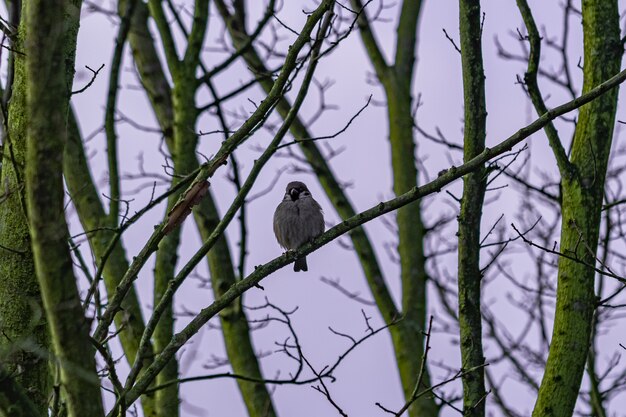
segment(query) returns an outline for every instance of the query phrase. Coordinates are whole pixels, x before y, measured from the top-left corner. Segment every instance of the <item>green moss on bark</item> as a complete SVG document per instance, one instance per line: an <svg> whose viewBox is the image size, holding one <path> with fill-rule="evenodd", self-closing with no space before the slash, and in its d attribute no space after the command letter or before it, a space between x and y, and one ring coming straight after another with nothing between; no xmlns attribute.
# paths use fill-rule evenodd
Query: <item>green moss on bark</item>
<svg viewBox="0 0 626 417"><path fill-rule="evenodd" d="M182 177L197 168L198 164L195 154L197 139L195 132L196 112L186 110L195 108L193 77L183 77L189 81L177 80L172 92L174 116L173 135L173 140L170 144L175 173L173 185ZM178 258L178 249L180 241L181 226L171 232L160 242L156 257L155 271L154 306L158 305L164 293L175 276L175 270ZM153 340L155 352L160 353L167 345L174 335L174 311L171 303L164 312L153 334ZM156 392L156 402L159 416L177 416L179 412L178 387L174 384ZM155 382L157 386L178 378L178 365L175 359L170 361L158 375ZM182 191L169 196L166 213L170 211L180 197Z"/></svg>
<svg viewBox="0 0 626 417"><path fill-rule="evenodd" d="M34 265L24 197L25 193L24 185L26 152L26 129L27 125L25 57L21 54L15 54L15 70L12 97L8 111L8 131L4 137L4 142L2 160L0 210L0 328L1 332L0 341L3 356L0 360L8 373L14 376L15 381L27 392L40 415L44 415L47 408L47 397L51 387L48 363L47 359L28 349L17 347L22 342L30 343L45 352L49 347L46 322ZM13 47L19 51L24 50L25 26L21 24L17 40Z"/></svg>
<svg viewBox="0 0 626 417"><path fill-rule="evenodd" d="M480 237L482 210L487 178L485 166L463 177L464 186L458 223L458 284L460 347L463 370L479 367L485 363L482 345L481 285L482 274L480 268ZM486 131L486 109L481 37L482 28L481 23L480 0L461 0L459 17L464 99L464 162L470 161L484 150ZM464 415L479 417L485 415L485 393L484 370L480 368L463 376L463 405Z"/></svg>
<svg viewBox="0 0 626 417"><path fill-rule="evenodd" d="M67 135L67 114L74 71L74 61L80 13L80 2L58 0L34 1L25 3L26 42L26 113L28 121L26 143L26 199L35 267L54 351L54 357L59 365L64 397L69 417L88 416L98 417L104 413L100 391L100 382L96 372L94 352L89 341L89 325L84 316L78 293L68 242L69 234L65 218L62 170L64 147Z"/></svg>
<svg viewBox="0 0 626 417"><path fill-rule="evenodd" d="M601 208L609 153L611 147L617 102L618 89L614 89L581 108L571 153L571 161L575 174L570 178L562 178L562 217L560 251L576 257L581 263L565 258L559 258L556 312L551 344L545 371L532 416L571 416L577 399L589 347L592 319L595 307L594 286L595 271L589 265L594 265L599 233ZM619 71L623 48L620 41L618 6L616 0L584 0L582 4L584 43L584 81L583 92L587 92Z"/></svg>
<svg viewBox="0 0 626 417"><path fill-rule="evenodd" d="M129 39L135 61L153 107L165 136L166 142L173 156L177 172L188 172L199 166L195 154L196 139L194 132L197 114L189 109L195 109L194 93L195 83L195 72L176 78L174 91L170 88L154 45L154 41L147 27L147 8L145 4L139 3L134 15ZM224 324L224 336L227 346L227 353L236 373L247 375L253 378L262 379L260 368L251 343L246 316L241 312L231 325ZM155 301L159 299L172 276L169 265L175 265L175 255L165 253L177 246L177 237L168 237L161 243L157 257L157 266L155 272ZM274 415L273 406L268 391L264 385L245 382L240 385L243 398L251 415ZM218 286L234 283L235 279L227 243L225 239L221 239L208 255L211 274L225 283ZM213 229L217 212L210 194L193 212L202 237L206 237ZM156 353L170 342L174 323L170 311L165 311L153 338ZM175 385L169 391L165 390L157 396L157 403L178 404L178 391ZM157 384L177 378L176 363L170 363L157 378ZM231 272L223 275L222 270ZM180 230L171 234L179 234Z"/></svg>
<svg viewBox="0 0 626 417"><path fill-rule="evenodd" d="M106 252L113 234L108 228L110 224L101 202L88 166L82 141L82 135L73 111L70 111L68 119L68 139L65 147L64 164L64 173L66 185L84 230L96 231L87 235L96 260L99 264ZM133 287L129 292L122 304L124 314L116 315L115 322L117 329L124 329L118 333L121 344L129 364L134 362L137 352L141 336L145 328L137 293ZM120 240L115 246L107 259L102 274L107 293L112 295L129 266L125 250ZM154 417L154 394L147 394L142 396L141 403L143 412L145 417ZM150 346L143 360L144 369L152 362L152 349Z"/></svg>
<svg viewBox="0 0 626 417"><path fill-rule="evenodd" d="M410 398L414 389L424 351L423 340L426 316L426 282L427 278L423 243L424 235L424 228L421 216L420 201L401 207L396 214L396 220L398 227L398 252L400 256L402 291L402 311L403 319L398 329L391 331L405 398ZM410 93L411 79L398 79L395 75L386 88L389 124L389 138L391 149L394 191L396 195L400 195L417 186L418 173L415 163L415 145L413 133L413 120L411 110L412 99ZM409 408L409 416L437 416L438 410L432 397L422 395ZM428 370L423 370L423 387L431 386Z"/></svg>

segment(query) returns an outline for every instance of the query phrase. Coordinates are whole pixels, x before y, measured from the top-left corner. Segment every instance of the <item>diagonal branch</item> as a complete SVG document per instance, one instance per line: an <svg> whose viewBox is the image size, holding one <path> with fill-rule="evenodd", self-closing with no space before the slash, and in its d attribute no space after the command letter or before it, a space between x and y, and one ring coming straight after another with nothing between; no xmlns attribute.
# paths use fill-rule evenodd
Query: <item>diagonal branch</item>
<svg viewBox="0 0 626 417"><path fill-rule="evenodd" d="M118 223L120 197L121 199L119 171L117 155L117 135L115 127L115 117L116 105L119 89L119 83L120 69L122 62L122 56L124 48L130 29L131 20L137 1L138 0L128 0L121 22L116 39L116 43L112 59L107 98L105 113L105 126L107 149L107 155L109 175L110 196L109 217L109 222L115 227Z"/></svg>
<svg viewBox="0 0 626 417"><path fill-rule="evenodd" d="M299 36L290 48L282 70L266 98L256 109L253 113L229 139L223 142L222 146L209 163L204 163L194 181L181 198L198 184L205 181L213 175L219 167L223 165L231 153L243 142L248 138L274 107L277 101L283 96L284 90L291 73L296 67L298 54L308 40L311 32L317 23L332 5L333 0L324 0L316 10L310 14ZM158 244L165 235L164 229L168 219L158 226L134 260L129 269L120 283L116 292L111 298L107 309L103 314L94 334L95 340L102 340L114 316L120 309L121 303L148 258L157 248Z"/></svg>
<svg viewBox="0 0 626 417"><path fill-rule="evenodd" d="M172 33L160 0L149 0L148 3L150 14L155 22L161 38L166 59L169 69L174 76L180 72L181 62L178 55Z"/></svg>
<svg viewBox="0 0 626 417"><path fill-rule="evenodd" d="M298 143L303 153L337 213L343 219L355 216L356 211L325 158L313 140L304 140L312 137L304 122L297 116L291 126L291 133ZM351 239L365 276L373 294L379 310L388 324L399 317L399 312L385 282L383 273L378 262L376 254L367 234L363 228L357 228L351 234ZM243 57L248 65L255 73L268 74L268 70L253 46ZM275 107L283 119L287 118L291 112L292 106L287 98L282 96ZM239 33L235 24L227 25L234 43L240 41L243 34ZM258 81L268 94L273 87L271 80L264 78ZM218 7L223 18L227 23L239 18L236 16L232 16ZM216 4L220 4L222 0L216 0ZM249 39L248 35L245 39Z"/></svg>
<svg viewBox="0 0 626 417"><path fill-rule="evenodd" d="M365 9L371 2L370 0L364 5L361 0L351 0L352 6L356 9L355 11L358 15L357 22L362 40L378 77L381 81L387 78L387 72L389 69L389 65L388 65L376 38Z"/></svg>
<svg viewBox="0 0 626 417"><path fill-rule="evenodd" d="M541 39L534 20L531 9L528 5L527 0L517 0L517 4L527 29L530 46L530 51L528 59L528 66L524 77L524 81L529 95L537 113L544 114L547 110L538 85L537 76L539 68L540 57ZM571 164L554 125L551 121L544 128L546 134L548 138L549 144L553 151L561 175L568 178L572 176L573 172L573 167Z"/></svg>
<svg viewBox="0 0 626 417"><path fill-rule="evenodd" d="M487 148L475 157L459 167L453 167L445 171L436 179L420 187L415 188L393 199L381 203L348 219L327 231L322 235L298 249L284 254L263 265L257 267L254 272L236 283L210 305L203 309L188 325L175 335L168 345L137 381L136 385L124 396L127 404L134 402L148 387L156 375L176 352L214 316L249 289L255 286L270 274L301 257L306 255L358 227L376 218L405 206L426 196L440 191L444 187L465 175L476 170L489 160L506 152L541 129L550 121L584 105L612 89L626 80L626 69L585 94L547 112L530 124L524 127L492 148ZM202 181L205 174L200 173L199 177Z"/></svg>

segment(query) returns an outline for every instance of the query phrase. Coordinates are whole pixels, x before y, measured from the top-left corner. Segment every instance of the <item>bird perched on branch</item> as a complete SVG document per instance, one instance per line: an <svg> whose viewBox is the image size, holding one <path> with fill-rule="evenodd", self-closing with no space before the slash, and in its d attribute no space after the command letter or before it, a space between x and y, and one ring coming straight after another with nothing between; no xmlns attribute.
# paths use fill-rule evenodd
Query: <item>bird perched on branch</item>
<svg viewBox="0 0 626 417"><path fill-rule="evenodd" d="M278 206L274 214L273 226L275 234L279 244L284 248L288 250L294 250L323 233L325 227L323 213L321 207L313 198L310 192L305 184L299 181L289 182L286 188L286 192L282 201ZM308 271L305 255L294 262L294 271Z"/></svg>

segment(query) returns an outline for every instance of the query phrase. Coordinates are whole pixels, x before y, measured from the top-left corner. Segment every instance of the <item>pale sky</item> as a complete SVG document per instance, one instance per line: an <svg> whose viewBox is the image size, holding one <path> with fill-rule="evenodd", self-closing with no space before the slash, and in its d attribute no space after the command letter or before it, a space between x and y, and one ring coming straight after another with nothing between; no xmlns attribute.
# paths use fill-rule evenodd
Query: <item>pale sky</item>
<svg viewBox="0 0 626 417"><path fill-rule="evenodd" d="M328 326L358 338L366 333L361 308L371 317L375 329L383 324L377 308L356 303L321 281L321 277L340 279L343 286L367 299L372 299L355 255L335 241L308 256L309 273L294 274L290 265L263 280L264 291L254 288L245 294L244 305L257 306L266 298L287 311L299 307L291 317L308 359L319 368L331 363L349 346L347 341L328 331ZM462 143L462 86L460 56L446 38L442 29L458 42L458 2L449 0L426 1L422 12L417 53L418 57L413 96L421 95L422 104L417 114L417 123L430 133L439 127L449 140ZM515 76L522 76L526 65L498 58L495 37L511 52L521 51L514 30L525 31L514 0L482 1L485 14L483 41L488 115L487 146L498 143L536 117ZM347 193L359 212L393 196L385 107L370 105L344 134L327 142L332 148L345 150L330 162L339 180L351 183ZM389 335L383 331L355 350L336 371L337 382L328 385L334 398L350 416L385 416L375 402L397 410L404 404ZM340 108L324 115L312 128L314 135L325 135L340 130L371 94L378 103L385 98L381 88L367 83L373 73L356 31L319 65L317 80L333 80L325 101ZM102 126L109 65L116 30L104 15L84 13L78 44L76 89L90 79L84 65L96 68L103 63L107 65L92 87L73 99L85 137ZM248 272L282 253L272 233L272 216L289 180L304 180L324 209L329 226L339 220L314 177L304 173L282 174L275 189L248 205L249 255L245 264ZM186 383L181 387L183 416L245 416L245 409L233 379ZM443 380L449 373L434 363L457 369L461 367L455 327L444 331L448 321L431 286L429 312L435 316L429 363L433 382ZM146 171L162 173L163 157L158 153L159 137L122 123L118 125L121 172L138 172L138 156L142 154ZM321 394L309 386L277 386L273 395L276 409L281 416L331 416L337 413ZM228 371L228 366L214 370L202 368L214 357L225 357L220 331L207 327L180 351L182 377ZM127 48L118 108L124 115L145 126L157 126L145 96L139 86ZM513 286L493 269L483 299L511 335L521 330L523 316L507 301L507 293L516 294ZM502 213L506 237L515 234L509 225L518 217L519 187L511 186L488 193L483 222L483 235ZM379 219L366 227L394 297L399 295L399 267L389 257L384 245L396 239ZM459 166L462 157L417 135L418 151L430 179L453 163ZM155 208L123 237L128 257L135 256L164 214L164 207ZM529 415L535 402L533 394L519 385L508 367L493 366L498 377L510 376L503 385L507 399L523 415ZM534 179L539 171L554 175L557 171L544 135L540 132L528 140L529 149L519 159L531 156ZM212 291L198 288L198 282L189 278L175 298L176 311L196 311L212 302ZM561 2L530 1L540 30L545 27L551 37L561 37ZM106 194L106 160L103 134L98 135L87 144L94 176ZM274 324L252 334L258 352L273 352L287 334L285 328ZM453 215L454 200L444 192L428 199L422 216L428 225L445 213ZM390 21L374 25L386 56L393 56L397 6L382 13ZM253 146L267 144L269 133L261 130L237 151L244 178L259 153ZM523 242L513 242L507 260L519 279L534 273ZM224 168L213 178L212 189L222 214L234 197L234 188L226 177L228 168ZM261 361L265 377L287 377L295 363L276 352ZM314 1L285 1L279 17L291 27L300 28L304 18L302 8L312 9ZM580 22L571 18L570 67L580 93L581 71L575 66L582 49ZM251 77L240 62L215 80L216 87L223 94ZM179 268L201 244L192 220L184 223ZM625 343L623 326L614 326L603 338L601 368L619 349L618 342ZM152 259L143 270L137 283L146 318L152 305ZM294 161L275 157L264 169L250 195L269 186L277 171ZM150 180L124 182L123 191L127 193L143 185L143 191L132 196L131 213L140 209L150 197ZM254 108L247 98L259 101L263 95L257 87L227 104L228 111L249 112ZM569 100L567 94L542 80L548 108ZM198 151L207 156L219 149L221 135L201 137ZM456 254L439 257L437 272L455 278ZM212 45L223 30L214 9L205 45ZM303 117L306 121L317 109L319 96L314 89L304 104ZM238 226L235 220L227 231L234 260L238 258ZM266 2L249 1L249 27L253 27ZM218 129L216 118L206 114L199 120L198 130L207 131ZM558 68L555 53L544 46L543 69ZM221 61L225 55L208 50L203 59L209 68ZM441 390L450 397L461 393L460 379ZM613 414L626 406L624 395L610 403ZM487 359L500 351L487 341L484 349ZM445 230L445 239L453 242L456 224ZM293 39L293 35L283 31L282 51ZM562 122L557 126L566 138L572 126ZM447 189L459 196L462 184L458 181ZM208 102L205 89L198 96L199 105ZM456 411L444 407L442 417L458 415ZM428 244L432 251L443 248L438 240ZM267 313L247 311L250 318L261 318ZM93 2L111 9L113 2L101 0ZM504 186L508 181L501 176L492 186ZM189 318L180 316L176 327L183 327ZM80 231L73 214L72 232ZM196 270L206 277L206 263ZM489 399L488 410L499 416ZM616 134L615 141L621 145L622 137Z"/></svg>

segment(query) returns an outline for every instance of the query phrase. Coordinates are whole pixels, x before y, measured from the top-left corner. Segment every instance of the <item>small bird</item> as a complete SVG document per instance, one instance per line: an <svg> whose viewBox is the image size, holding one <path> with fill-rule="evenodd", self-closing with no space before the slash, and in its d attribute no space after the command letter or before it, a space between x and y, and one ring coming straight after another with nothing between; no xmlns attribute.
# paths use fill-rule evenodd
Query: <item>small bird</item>
<svg viewBox="0 0 626 417"><path fill-rule="evenodd" d="M288 250L294 250L323 233L325 228L323 213L321 207L313 198L310 192L305 184L299 181L289 182L286 188L286 192L282 201L278 206L274 214L273 224L274 232L279 244L284 248ZM294 272L308 271L306 257L303 256L294 262Z"/></svg>

